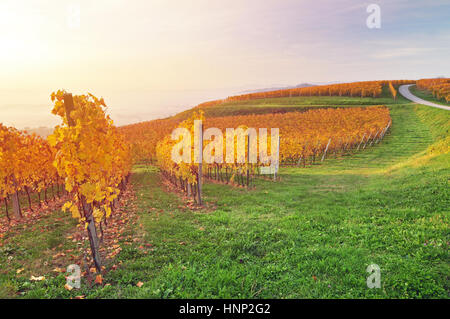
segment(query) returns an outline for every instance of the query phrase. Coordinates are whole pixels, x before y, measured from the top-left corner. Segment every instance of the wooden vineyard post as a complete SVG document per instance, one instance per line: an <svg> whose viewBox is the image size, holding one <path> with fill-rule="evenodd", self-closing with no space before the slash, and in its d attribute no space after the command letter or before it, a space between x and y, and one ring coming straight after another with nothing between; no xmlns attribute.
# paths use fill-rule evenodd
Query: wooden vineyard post
<svg viewBox="0 0 450 319"><path fill-rule="evenodd" d="M29 210L32 212L33 212L31 200L29 187L27 186L25 186L24 189L26 193L28 201L29 206Z"/></svg>
<svg viewBox="0 0 450 319"><path fill-rule="evenodd" d="M301 162L303 159L304 167L306 166L306 148L308 144L308 141L306 141L305 145L303 147L302 155L299 160L298 163L299 168L301 164Z"/></svg>
<svg viewBox="0 0 450 319"><path fill-rule="evenodd" d="M11 197L12 202L13 210L17 218L22 218L22 214L20 205L18 192L14 192L16 193L12 194L12 199Z"/></svg>
<svg viewBox="0 0 450 319"><path fill-rule="evenodd" d="M198 192L197 190L198 196L198 204L202 206L202 173L203 151L203 125L201 121L194 121L198 123L198 127L196 129L198 130L199 134L197 137L198 141L198 145L195 145L195 139L194 142L194 147L197 146L198 158L198 171L197 184ZM195 149L194 152L195 154Z"/></svg>
<svg viewBox="0 0 450 319"><path fill-rule="evenodd" d="M82 206L83 204L83 210L85 214L86 218L88 235L90 243L91 250L93 257L95 266L98 271L101 272L101 260L99 252L99 241L95 225L95 221L94 221L92 205L88 204L84 196L81 196Z"/></svg>
<svg viewBox="0 0 450 319"><path fill-rule="evenodd" d="M389 122L385 129L383 133L383 139L385 135L389 129L389 127L390 123Z"/></svg>
<svg viewBox="0 0 450 319"><path fill-rule="evenodd" d="M366 135L366 134L365 132L357 148L357 151L359 151L361 145Z"/></svg>
<svg viewBox="0 0 450 319"><path fill-rule="evenodd" d="M95 225L93 214L92 204L88 204L85 197L82 195L80 198L84 214L86 218L88 235L90 243L91 250L94 261L96 267L99 272L101 271L101 261L99 251L99 241ZM71 118L70 114L74 109L74 105L73 98L71 93L64 93L64 105L66 113L67 121L69 126L74 126L75 124L74 120Z"/></svg>
<svg viewBox="0 0 450 319"><path fill-rule="evenodd" d="M19 192L17 191L13 194L11 199L12 201L13 210L17 218L19 218L19 219L23 217L20 205L19 196ZM17 190L18 185L15 175L12 176L13 183Z"/></svg>
<svg viewBox="0 0 450 319"><path fill-rule="evenodd" d="M384 137L387 127L386 125L386 127L382 129L382 131L378 139L377 143L379 143Z"/></svg>
<svg viewBox="0 0 450 319"><path fill-rule="evenodd" d="M372 139L373 140L369 143L369 147L370 145L371 147L378 134L378 130L377 132Z"/></svg>
<svg viewBox="0 0 450 319"><path fill-rule="evenodd" d="M3 198L3 199L5 207L6 216L9 223L11 221L8 210L8 201L6 197Z"/></svg>
<svg viewBox="0 0 450 319"><path fill-rule="evenodd" d="M348 151L350 149L351 141L352 140L347 140L345 145L344 148L344 152Z"/></svg>
<svg viewBox="0 0 450 319"><path fill-rule="evenodd" d="M383 131L381 138L382 140L389 129L391 124L391 120L387 125Z"/></svg>
<svg viewBox="0 0 450 319"><path fill-rule="evenodd" d="M331 141L331 137L328 142L325 150L323 155L321 159L321 162L325 161L324 160L328 149Z"/></svg>
<svg viewBox="0 0 450 319"><path fill-rule="evenodd" d="M378 144L381 140L384 130L384 128L382 128L381 127L380 132L378 136L378 138L376 142Z"/></svg>
<svg viewBox="0 0 450 319"><path fill-rule="evenodd" d="M373 133L370 133L368 138L363 147L364 150L366 146L369 141L372 134Z"/></svg>
<svg viewBox="0 0 450 319"><path fill-rule="evenodd" d="M382 139L383 138L386 127L383 128L382 127L380 133L376 142L378 144Z"/></svg>

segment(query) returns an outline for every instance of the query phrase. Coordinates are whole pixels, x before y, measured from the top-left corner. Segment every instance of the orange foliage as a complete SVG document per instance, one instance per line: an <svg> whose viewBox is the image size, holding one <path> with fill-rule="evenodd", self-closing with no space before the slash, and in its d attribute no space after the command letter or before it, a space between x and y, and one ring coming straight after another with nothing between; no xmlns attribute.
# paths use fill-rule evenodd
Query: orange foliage
<svg viewBox="0 0 450 319"><path fill-rule="evenodd" d="M241 101L254 99L284 97L305 96L339 96L362 97L380 97L383 87L390 84L395 86L414 83L416 81L406 80L395 80L393 81L374 81L347 83L300 88L280 90L233 96L223 99L205 102L196 106L195 109L198 110L219 105L223 103L234 101ZM133 162L137 163L146 162L156 162L156 145L160 141L174 129L182 121L177 119L168 118L123 126L118 129L125 135L127 140L131 143L131 151Z"/></svg>
<svg viewBox="0 0 450 319"><path fill-rule="evenodd" d="M282 114L249 115L222 117L203 119L203 115L194 113L193 117L183 122L180 126L188 129L193 137L193 124L195 119L202 119L204 123L204 129L213 128L219 128L223 135L223 154L227 153L227 137L225 132L227 128L255 128L258 133L258 128L265 128L278 127L280 132L280 163L289 165L313 163L319 155L324 154L326 148L328 154L340 154L358 147L363 143L378 141L384 136L391 122L389 111L385 106L373 106L365 108L320 109L303 112L294 112ZM167 135L157 146L158 165L171 181L182 185L189 184L196 185L198 178L198 165L194 163L182 163L176 164L171 158L172 149L178 142L171 139L171 135ZM227 182L236 178L240 184L245 184L244 175L249 171L254 172L258 166L265 166L270 163L262 162L260 157L257 163L253 164L248 163L246 159L240 163L225 163L225 154L222 163L207 163L204 158L203 165L205 176ZM238 153L237 144L233 140L235 160ZM270 132L268 138L267 153L271 152ZM205 141L204 146L208 145L211 141Z"/></svg>
<svg viewBox="0 0 450 319"><path fill-rule="evenodd" d="M6 127L0 124L0 200L4 200L11 195L22 191L27 193L35 191L39 192L61 181L53 164L56 151L50 147L48 142L35 134L29 135L26 132Z"/></svg>
<svg viewBox="0 0 450 319"><path fill-rule="evenodd" d="M322 152L331 138L328 152L341 151L345 145L346 150L358 145L364 135L373 137L390 122L389 110L383 106L374 106L365 108L334 108L311 110L304 112L294 112L279 114L250 115L210 118L205 120L204 128L216 127L224 131L227 128L235 128L239 126L254 128L265 128L278 127L280 131L280 161L285 164L294 163L301 158L306 158Z"/></svg>
<svg viewBox="0 0 450 319"><path fill-rule="evenodd" d="M152 162L152 161L156 160L156 144L173 130L180 122L180 120L166 119L159 119L151 121L128 125L120 127L119 130L124 135L131 146L131 156L134 163Z"/></svg>
<svg viewBox="0 0 450 319"><path fill-rule="evenodd" d="M396 86L406 84L413 84L416 82L412 80L394 80L392 81L371 81L347 83L327 85L316 86L300 88L287 89L264 92L253 93L234 96L219 100L211 101L198 105L197 108L202 108L215 106L226 102L241 101L256 99L267 98L292 97L301 96L338 96L361 97L372 97L376 98L381 96L383 86L389 85L391 83Z"/></svg>
<svg viewBox="0 0 450 319"><path fill-rule="evenodd" d="M417 81L417 87L422 90L426 90L432 93L435 98L444 100L448 103L450 103L450 78L438 78L434 79L422 79Z"/></svg>
<svg viewBox="0 0 450 319"><path fill-rule="evenodd" d="M93 94L73 96L74 109L70 112L70 117L76 125L71 125L64 106L64 90L52 94L52 99L54 106L52 113L58 115L62 118L63 124L57 126L53 134L48 137L50 144L58 149L54 164L59 174L65 181L65 189L71 193L71 199L63 206L63 210L70 210L73 217L84 222L92 214L98 223L110 215L113 202L124 189L124 183L130 173L131 165L129 146L117 129L105 111L106 106L103 99L97 99ZM93 212L86 208L84 204L92 205Z"/></svg>

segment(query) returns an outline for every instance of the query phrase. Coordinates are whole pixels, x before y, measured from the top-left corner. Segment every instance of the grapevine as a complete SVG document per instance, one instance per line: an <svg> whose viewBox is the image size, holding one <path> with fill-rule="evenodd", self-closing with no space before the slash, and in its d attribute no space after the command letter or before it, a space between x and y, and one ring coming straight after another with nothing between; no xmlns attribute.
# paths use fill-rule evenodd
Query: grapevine
<svg viewBox="0 0 450 319"><path fill-rule="evenodd" d="M129 146L113 124L113 122L105 112L105 103L103 99L99 99L91 94L75 96L71 102L72 95L59 90L51 96L54 106L52 113L61 117L63 121L62 125L56 127L53 135L48 138L51 145L58 150L54 163L59 175L65 180L65 188L71 195L71 199L64 204L63 209L67 210L87 228L93 255L96 267L100 269L100 260L98 254L98 240L95 224L99 224L110 216L116 199L124 188L124 184L128 179L131 167Z"/></svg>

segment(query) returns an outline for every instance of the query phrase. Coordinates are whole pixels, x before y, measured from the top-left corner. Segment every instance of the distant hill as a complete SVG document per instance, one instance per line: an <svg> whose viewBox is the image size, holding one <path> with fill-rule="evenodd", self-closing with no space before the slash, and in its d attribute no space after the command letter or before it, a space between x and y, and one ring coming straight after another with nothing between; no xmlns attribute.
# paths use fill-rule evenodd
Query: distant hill
<svg viewBox="0 0 450 319"><path fill-rule="evenodd" d="M317 85L313 84L307 83L303 83L295 86L277 87L265 88L261 89L249 90L239 92L239 94L255 93L264 92L274 91L288 89L299 88L315 86Z"/></svg>
<svg viewBox="0 0 450 319"><path fill-rule="evenodd" d="M44 138L45 138L53 133L53 128L43 127L33 128L25 127L24 130L31 134L34 133Z"/></svg>

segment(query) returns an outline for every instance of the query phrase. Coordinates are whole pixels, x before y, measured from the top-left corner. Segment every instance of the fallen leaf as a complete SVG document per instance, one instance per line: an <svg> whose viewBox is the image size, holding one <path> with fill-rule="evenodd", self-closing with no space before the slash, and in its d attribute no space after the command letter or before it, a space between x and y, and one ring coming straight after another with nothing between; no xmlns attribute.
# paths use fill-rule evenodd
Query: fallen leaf
<svg viewBox="0 0 450 319"><path fill-rule="evenodd" d="M64 288L68 290L69 291L70 291L74 288L66 283L64 286Z"/></svg>
<svg viewBox="0 0 450 319"><path fill-rule="evenodd" d="M23 268L21 268L17 270L16 273L19 274L25 269Z"/></svg>
<svg viewBox="0 0 450 319"><path fill-rule="evenodd" d="M62 268L56 267L57 268L53 269L53 272L62 273L66 272L66 270Z"/></svg>
<svg viewBox="0 0 450 319"><path fill-rule="evenodd" d="M95 281L93 281L97 284L102 284L103 280L102 275L98 274L100 275L97 275Z"/></svg>
<svg viewBox="0 0 450 319"><path fill-rule="evenodd" d="M32 281L41 281L45 280L45 277L44 276L40 276L36 277L32 275L30 279Z"/></svg>

